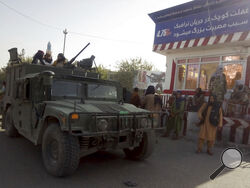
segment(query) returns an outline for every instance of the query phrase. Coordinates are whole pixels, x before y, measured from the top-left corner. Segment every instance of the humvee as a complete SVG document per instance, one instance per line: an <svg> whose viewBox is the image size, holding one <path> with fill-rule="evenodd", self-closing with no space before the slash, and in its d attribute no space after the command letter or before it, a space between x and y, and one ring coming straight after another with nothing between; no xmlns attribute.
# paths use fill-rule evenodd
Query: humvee
<svg viewBox="0 0 250 188"><path fill-rule="evenodd" d="M21 63L8 66L6 70L6 89L3 101L3 125L6 135L13 137L22 135L36 145L41 145L43 162L46 169L49 173L55 176L66 176L71 174L77 169L80 157L88 155L101 150L116 149L122 149L128 158L134 160L142 160L148 157L153 151L155 143L155 130L161 129L161 123L156 123L154 113L148 111L123 102L122 89L118 82L105 80L101 80L98 73L75 69L59 68L48 66Z"/></svg>

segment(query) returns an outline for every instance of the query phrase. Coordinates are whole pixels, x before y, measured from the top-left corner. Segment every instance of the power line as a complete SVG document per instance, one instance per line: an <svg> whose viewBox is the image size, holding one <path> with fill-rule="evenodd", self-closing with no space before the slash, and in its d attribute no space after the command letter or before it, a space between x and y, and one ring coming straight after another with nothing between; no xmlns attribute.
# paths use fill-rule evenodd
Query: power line
<svg viewBox="0 0 250 188"><path fill-rule="evenodd" d="M25 14L14 8L10 6L4 2L0 1L0 5L1 4L6 7L10 10L23 17L35 23L45 27L53 29L62 31L64 29L59 27L58 27L48 24L44 23L39 20L32 18L32 17ZM112 41L116 42L131 43L135 44L144 45L144 43L133 41L124 40L114 39L104 37L95 35L86 34L78 32L72 31L68 31L68 33L70 33L74 35L78 35L80 36L93 38L98 39Z"/></svg>
<svg viewBox="0 0 250 188"><path fill-rule="evenodd" d="M31 21L43 26L58 30L62 30L62 28L56 27L42 22L33 18L32 17L25 14L24 14L16 9L11 7L5 3L1 1L0 2L0 3L17 14Z"/></svg>

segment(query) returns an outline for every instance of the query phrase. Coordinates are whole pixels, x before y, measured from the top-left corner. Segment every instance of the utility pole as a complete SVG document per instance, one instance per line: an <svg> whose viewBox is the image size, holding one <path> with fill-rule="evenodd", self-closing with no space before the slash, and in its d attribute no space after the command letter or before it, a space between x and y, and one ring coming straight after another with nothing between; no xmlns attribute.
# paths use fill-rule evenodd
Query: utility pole
<svg viewBox="0 0 250 188"><path fill-rule="evenodd" d="M66 36L68 33L67 29L65 29L64 31L63 29L64 39L63 51L63 55L65 53L65 49L66 41Z"/></svg>

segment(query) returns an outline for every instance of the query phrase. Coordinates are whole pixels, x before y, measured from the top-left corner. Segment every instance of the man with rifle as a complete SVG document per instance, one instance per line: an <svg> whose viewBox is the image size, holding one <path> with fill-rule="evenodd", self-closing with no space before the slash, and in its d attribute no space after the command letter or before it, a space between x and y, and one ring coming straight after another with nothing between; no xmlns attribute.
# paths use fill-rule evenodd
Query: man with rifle
<svg viewBox="0 0 250 188"><path fill-rule="evenodd" d="M64 67L66 65L67 61L67 59L65 58L63 53L59 53L57 57L57 60L53 62L55 63L52 64L52 66L59 67Z"/></svg>
<svg viewBox="0 0 250 188"><path fill-rule="evenodd" d="M90 43L88 43L79 53L68 62L66 58L65 58L63 53L59 53L57 57L57 59L53 64L52 66L59 67L70 67L70 66L81 53L87 48Z"/></svg>

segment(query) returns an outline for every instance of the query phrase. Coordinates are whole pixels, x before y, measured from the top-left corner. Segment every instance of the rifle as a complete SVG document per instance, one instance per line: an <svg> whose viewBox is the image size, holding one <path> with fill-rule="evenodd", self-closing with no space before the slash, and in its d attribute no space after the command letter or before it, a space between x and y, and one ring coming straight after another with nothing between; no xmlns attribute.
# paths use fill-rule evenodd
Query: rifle
<svg viewBox="0 0 250 188"><path fill-rule="evenodd" d="M91 44L89 42L79 53L68 62L68 64L72 64L79 55Z"/></svg>

